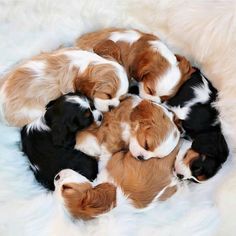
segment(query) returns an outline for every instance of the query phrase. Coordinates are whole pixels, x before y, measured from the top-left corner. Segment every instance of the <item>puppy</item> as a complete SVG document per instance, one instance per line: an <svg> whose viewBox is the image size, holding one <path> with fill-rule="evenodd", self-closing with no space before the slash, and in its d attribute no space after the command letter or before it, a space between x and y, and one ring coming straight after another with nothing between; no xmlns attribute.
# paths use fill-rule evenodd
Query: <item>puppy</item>
<svg viewBox="0 0 236 236"><path fill-rule="evenodd" d="M101 111L107 111L112 107L118 106L120 97L126 93L128 89L128 79L124 68L119 64L113 61L105 59L93 53L80 50L76 48L67 48L65 49L60 49L50 53L42 53L20 64L3 78L3 83L1 87L1 108L4 118L10 125L19 126L21 127L31 122L39 117L44 113L46 104L50 101L60 96L69 92L80 91L88 97L93 100L96 108Z"/></svg>
<svg viewBox="0 0 236 236"><path fill-rule="evenodd" d="M78 133L76 137L76 143L75 148L80 150L85 153L92 156L104 156L104 153L110 155L114 154L114 153L123 149L129 149L133 156L139 159L148 159L152 157L157 157L161 158L166 156L175 148L178 143L180 135L179 131L173 121L173 114L164 107L147 100L140 99L139 96L131 95L121 101L118 107L109 112L104 114L104 118L102 123L99 127L95 124L91 125L88 129Z"/></svg>
<svg viewBox="0 0 236 236"><path fill-rule="evenodd" d="M75 136L76 132L89 126L93 122L95 117L96 121L100 122L102 118L100 112L91 109L88 99L83 95L79 93L70 93L50 102L46 107L46 111L45 115L28 125L23 127L21 131L22 149L27 156L29 160L31 168L38 182L39 182L45 187L51 190L54 190L54 176L61 170L67 168L73 169L83 175L90 180L92 180L96 178L98 170L97 160L73 148L75 144Z"/></svg>
<svg viewBox="0 0 236 236"><path fill-rule="evenodd" d="M173 195L177 190L177 182L174 178L173 173L173 164L178 150L177 146L168 157L161 159L153 158L149 160L141 162L133 157L130 152L125 151L121 151L113 155L108 162L106 167L101 171L100 176L107 176L97 179L96 183L92 183L87 179L79 174L71 170L62 170L55 178L54 185L55 183L56 192L66 209L74 218L87 220L91 219L110 210L115 207L124 207L124 205L131 210L141 209L149 206L157 201L164 201Z"/></svg>
<svg viewBox="0 0 236 236"><path fill-rule="evenodd" d="M217 99L217 91L207 79L201 74L200 70L197 69L191 76L189 80L182 85L176 95L165 103L169 109L173 111L180 122L185 134L191 138L193 142L186 154L176 160L176 172L179 177L184 179L189 178L198 181L206 180L216 174L217 171L226 160L229 152L226 142L222 133L219 118L218 119L219 114L214 105Z"/></svg>
<svg viewBox="0 0 236 236"><path fill-rule="evenodd" d="M148 99L160 103L160 98L165 99L173 96L184 81L188 79L193 70L189 62L183 57L173 54L163 42L156 36L152 34L148 34L137 30L131 30L110 28L86 34L77 39L75 45L82 49L96 52L97 54L107 58L112 58L123 65L126 69L129 78L133 78L139 82L140 94L142 98Z"/></svg>
<svg viewBox="0 0 236 236"><path fill-rule="evenodd" d="M221 167L226 160L229 153L228 147L224 137L221 132L209 132L197 135L192 142L184 139L181 147L182 151L178 154L175 163L175 171L177 175L180 179L189 179L199 183L200 182L208 179L214 176Z"/></svg>

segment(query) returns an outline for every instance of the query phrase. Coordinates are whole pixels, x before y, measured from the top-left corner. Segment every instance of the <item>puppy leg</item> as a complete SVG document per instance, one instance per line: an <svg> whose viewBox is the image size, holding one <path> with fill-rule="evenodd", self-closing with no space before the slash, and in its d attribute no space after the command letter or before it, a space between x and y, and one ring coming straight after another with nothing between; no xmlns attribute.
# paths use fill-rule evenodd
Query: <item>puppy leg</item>
<svg viewBox="0 0 236 236"><path fill-rule="evenodd" d="M75 149L79 150L83 152L88 155L92 156L97 157L101 155L101 146L100 146L98 141L96 137L91 133L87 131L81 131L83 132L78 132L76 136L76 142Z"/></svg>

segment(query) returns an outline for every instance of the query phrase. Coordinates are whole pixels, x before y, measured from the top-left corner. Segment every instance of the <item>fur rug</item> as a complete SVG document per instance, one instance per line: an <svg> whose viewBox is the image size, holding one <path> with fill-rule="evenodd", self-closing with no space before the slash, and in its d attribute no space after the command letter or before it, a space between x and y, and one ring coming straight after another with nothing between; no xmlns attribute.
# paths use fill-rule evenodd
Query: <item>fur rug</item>
<svg viewBox="0 0 236 236"><path fill-rule="evenodd" d="M38 235L42 236L54 235L58 236L71 235L145 235L149 234L158 235L235 235L235 231L233 215L236 209L235 199L236 191L235 157L236 147L236 82L235 78L236 66L236 3L232 0L199 0L151 0L147 1L137 0L88 0L72 1L26 0L22 1L4 0L0 2L0 72L3 73L20 60L38 53L43 50L51 50L61 45L71 45L76 37L82 33L110 26L123 27L134 27L143 30L156 33L176 52L186 55L192 62L201 67L206 75L220 91L220 99L217 105L220 110L224 132L231 149L231 154L228 161L215 177L203 184L194 184L186 185L173 197L165 202L158 202L154 208L132 214L126 209L117 208L95 220L89 222L73 221L63 213L53 194L49 194L36 183L32 174L28 168L27 160L20 151L19 130L0 124L0 235L7 236L20 235L27 236Z"/></svg>

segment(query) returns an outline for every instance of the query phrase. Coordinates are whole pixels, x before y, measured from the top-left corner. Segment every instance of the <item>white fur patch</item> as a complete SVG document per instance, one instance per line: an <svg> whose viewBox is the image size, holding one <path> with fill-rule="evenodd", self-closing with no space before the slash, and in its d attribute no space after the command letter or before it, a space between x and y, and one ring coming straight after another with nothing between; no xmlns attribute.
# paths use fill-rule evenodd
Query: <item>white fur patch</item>
<svg viewBox="0 0 236 236"><path fill-rule="evenodd" d="M175 56L164 43L159 40L154 40L149 42L152 47L155 51L157 51L172 65L177 65L177 60Z"/></svg>
<svg viewBox="0 0 236 236"><path fill-rule="evenodd" d="M132 30L127 30L123 32L115 32L111 33L110 37L108 38L111 40L115 42L119 41L123 41L128 43L131 44L137 41L141 37L140 33L136 32L138 31Z"/></svg>
<svg viewBox="0 0 236 236"><path fill-rule="evenodd" d="M90 105L87 99L86 98L82 98L78 96L66 96L66 102L69 102L79 104L81 107L86 108L90 108Z"/></svg>
<svg viewBox="0 0 236 236"><path fill-rule="evenodd" d="M50 131L50 129L46 124L43 116L41 117L40 117L34 121L27 125L27 132L28 134L31 130L44 131Z"/></svg>
<svg viewBox="0 0 236 236"><path fill-rule="evenodd" d="M198 103L205 104L210 98L211 91L210 91L208 83L206 79L202 76L202 78L203 84L201 84L198 86L193 87L194 93L195 94L194 98L185 103L183 107L177 106L172 106L174 107L168 106L176 115L179 119L184 120L186 119L191 109L191 107Z"/></svg>
<svg viewBox="0 0 236 236"><path fill-rule="evenodd" d="M99 157L101 154L101 147L98 142L97 138L93 135L91 134L87 134L83 141L78 144L75 145L75 149L79 150L83 152L88 155L96 157Z"/></svg>
<svg viewBox="0 0 236 236"><path fill-rule="evenodd" d="M182 139L181 142L179 151L176 158L175 165L175 170L176 174L180 174L184 176L183 180L184 179L191 179L193 177L191 173L191 170L183 163L184 157L187 151L191 148L192 142L184 139Z"/></svg>
<svg viewBox="0 0 236 236"><path fill-rule="evenodd" d="M122 138L127 144L129 141L131 133L130 130L131 129L129 124L124 122L123 122L119 125L121 126L122 134Z"/></svg>
<svg viewBox="0 0 236 236"><path fill-rule="evenodd" d="M46 65L44 61L37 61L31 60L33 61L30 61L24 64L22 67L25 68L32 70L33 72L37 74L37 77L42 77L44 74L44 70L45 72Z"/></svg>
<svg viewBox="0 0 236 236"><path fill-rule="evenodd" d="M135 95L131 95L132 97L132 108L134 108L139 105L142 100L139 96Z"/></svg>
<svg viewBox="0 0 236 236"><path fill-rule="evenodd" d="M100 121L99 119L103 117L103 116L101 112L97 110L91 110L95 121L98 126L100 126L102 121L102 118Z"/></svg>
<svg viewBox="0 0 236 236"><path fill-rule="evenodd" d="M22 107L19 111L18 113L17 111L17 116L22 117L28 117L32 120L38 119L38 118L42 116L44 112L42 110L38 109L31 108L29 109L26 107Z"/></svg>

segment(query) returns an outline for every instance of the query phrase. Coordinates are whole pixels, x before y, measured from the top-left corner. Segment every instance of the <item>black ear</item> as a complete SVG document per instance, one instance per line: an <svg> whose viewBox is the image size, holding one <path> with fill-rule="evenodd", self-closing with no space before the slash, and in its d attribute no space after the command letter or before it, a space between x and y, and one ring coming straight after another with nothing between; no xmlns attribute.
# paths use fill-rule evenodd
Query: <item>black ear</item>
<svg viewBox="0 0 236 236"><path fill-rule="evenodd" d="M228 147L224 137L220 132L210 132L208 133L197 135L192 144L192 149L202 154L204 154L208 156L217 158L221 163L225 162L229 153Z"/></svg>
<svg viewBox="0 0 236 236"><path fill-rule="evenodd" d="M55 104L56 100L57 99L50 101L46 106L46 111L48 109Z"/></svg>

